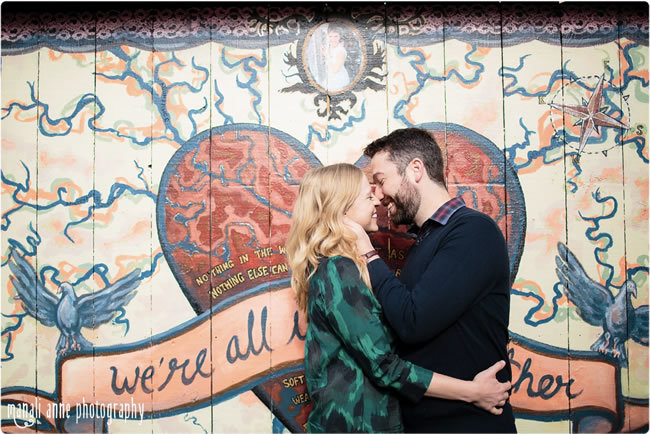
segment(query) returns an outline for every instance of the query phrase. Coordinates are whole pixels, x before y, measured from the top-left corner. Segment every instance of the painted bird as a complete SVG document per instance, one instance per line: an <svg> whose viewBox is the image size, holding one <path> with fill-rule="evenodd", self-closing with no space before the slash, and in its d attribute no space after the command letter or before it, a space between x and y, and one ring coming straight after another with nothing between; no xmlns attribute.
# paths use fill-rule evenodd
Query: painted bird
<svg viewBox="0 0 650 434"><path fill-rule="evenodd" d="M619 292L615 296L606 288L588 277L580 263L570 250L563 243L558 243L558 249L559 255L556 256L556 273L565 289L564 291L568 298L578 309L578 315L589 324L603 328L603 334L591 345L591 349L620 360L623 364L627 362L625 343L628 339L632 339L642 345L648 346L648 305L644 305L634 309L631 302L632 297L637 298L637 286L632 280L627 280Z"/></svg>
<svg viewBox="0 0 650 434"><path fill-rule="evenodd" d="M58 355L62 356L72 351L85 351L91 349L93 345L81 335L81 328L95 328L111 320L119 309L127 304L136 294L134 290L138 287L140 270L136 269L117 281L94 293L77 296L73 288L69 283L65 282L60 285L57 292L62 294L59 299L44 287L42 283L38 281L36 272L29 262L14 251L12 255L14 262L9 262L9 266L13 274L10 279L26 312L44 325L49 327L56 326L61 333L56 347Z"/></svg>

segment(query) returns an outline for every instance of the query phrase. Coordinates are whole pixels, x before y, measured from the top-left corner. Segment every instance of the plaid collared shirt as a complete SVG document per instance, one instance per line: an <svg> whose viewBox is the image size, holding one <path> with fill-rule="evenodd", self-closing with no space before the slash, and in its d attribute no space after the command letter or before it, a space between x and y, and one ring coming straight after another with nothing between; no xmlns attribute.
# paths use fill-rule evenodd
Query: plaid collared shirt
<svg viewBox="0 0 650 434"><path fill-rule="evenodd" d="M430 233L434 226L433 221L441 225L446 225L452 215L459 209L466 205L462 197L458 196L451 199L438 208L430 218L419 228L414 224L408 231L416 235L416 244L417 244Z"/></svg>

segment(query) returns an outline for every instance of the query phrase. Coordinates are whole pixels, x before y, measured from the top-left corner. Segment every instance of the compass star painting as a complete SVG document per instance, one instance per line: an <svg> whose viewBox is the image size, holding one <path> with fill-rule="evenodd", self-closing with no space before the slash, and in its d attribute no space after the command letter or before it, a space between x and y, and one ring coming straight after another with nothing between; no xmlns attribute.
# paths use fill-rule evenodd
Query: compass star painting
<svg viewBox="0 0 650 434"><path fill-rule="evenodd" d="M582 99L582 105L549 104L552 108L561 111L570 117L577 119L574 125L580 127L578 151L577 159L579 158L590 138L593 134L600 135L600 128L617 128L620 130L628 130L629 126L608 113L613 111L622 114L622 110L612 110L609 105L604 105L603 88L605 80L605 76L603 73L600 77L588 100ZM619 92L615 91L614 100L610 95L609 100L616 104L627 103L628 95L621 96Z"/></svg>
<svg viewBox="0 0 650 434"><path fill-rule="evenodd" d="M512 373L511 401L518 433L648 432L648 245L649 18L647 2L530 3L308 2L300 3L38 3L4 2L1 13L0 271L2 348L2 432L263 433L304 432L313 404L304 367L304 344L310 324L295 303L285 245L300 180L313 168L345 161L367 170L364 146L398 128L424 128L442 147L448 192L493 219L507 240L511 281L508 355ZM399 276L413 242L406 227L391 225L385 209L377 208L379 229L370 238L386 264ZM470 274L474 263L462 264Z"/></svg>

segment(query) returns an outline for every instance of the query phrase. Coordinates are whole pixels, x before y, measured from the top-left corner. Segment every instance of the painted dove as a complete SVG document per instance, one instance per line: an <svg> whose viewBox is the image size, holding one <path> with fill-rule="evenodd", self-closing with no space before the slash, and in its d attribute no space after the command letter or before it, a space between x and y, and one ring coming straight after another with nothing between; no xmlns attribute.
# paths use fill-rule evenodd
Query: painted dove
<svg viewBox="0 0 650 434"><path fill-rule="evenodd" d="M632 339L642 345L648 346L648 305L644 305L634 309L630 299L637 296L636 284L631 280L627 280L615 297L606 287L588 277L580 263L570 250L563 243L558 243L559 255L556 256L556 272L568 298L578 309L579 316L590 325L603 327L603 334L591 345L590 349L618 359L623 363L627 362L625 343L628 339Z"/></svg>
<svg viewBox="0 0 650 434"><path fill-rule="evenodd" d="M14 262L9 262L9 266L12 272L10 279L14 286L26 312L47 327L56 326L61 333L56 348L58 355L62 356L71 351L85 351L92 348L92 344L81 335L81 328L96 328L100 325L109 322L121 307L127 304L136 294L135 290L139 284L140 269L136 269L117 281L94 293L77 296L72 286L66 282L62 283L58 289L58 293L62 293L61 297L57 298L38 281L36 272L29 262L14 251L12 255Z"/></svg>

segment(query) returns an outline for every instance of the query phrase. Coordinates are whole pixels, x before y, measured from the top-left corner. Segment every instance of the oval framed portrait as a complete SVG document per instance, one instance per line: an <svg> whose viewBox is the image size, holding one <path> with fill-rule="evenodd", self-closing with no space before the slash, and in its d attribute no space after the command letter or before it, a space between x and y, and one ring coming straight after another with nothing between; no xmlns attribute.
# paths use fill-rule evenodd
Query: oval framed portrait
<svg viewBox="0 0 650 434"><path fill-rule="evenodd" d="M337 20L320 24L311 29L303 42L302 53L303 68L311 84L324 94L339 94L347 91L354 87L361 78L365 70L366 60L366 48L361 35L357 28L350 22L342 20Z"/></svg>

